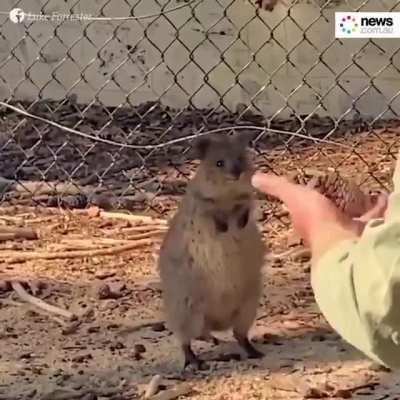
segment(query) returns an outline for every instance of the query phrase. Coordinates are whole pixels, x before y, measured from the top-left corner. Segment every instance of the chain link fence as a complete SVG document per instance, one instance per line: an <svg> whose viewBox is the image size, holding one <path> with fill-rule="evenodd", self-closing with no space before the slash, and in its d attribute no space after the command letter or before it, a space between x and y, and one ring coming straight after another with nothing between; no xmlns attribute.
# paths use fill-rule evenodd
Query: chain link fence
<svg viewBox="0 0 400 400"><path fill-rule="evenodd" d="M400 107L400 46L397 39L334 39L334 11L400 11L400 1L347 1L319 0L278 2L272 12L260 10L255 4L241 0L100 0L90 5L82 1L2 1L0 19L0 192L2 205L21 204L74 207L96 204L107 209L119 208L163 214L173 209L195 167L190 150L193 137L212 131L226 134L240 130L251 135L258 168L286 174L309 174L313 171L336 171L356 179L358 184L367 187L390 186L391 166L396 155Z"/></svg>

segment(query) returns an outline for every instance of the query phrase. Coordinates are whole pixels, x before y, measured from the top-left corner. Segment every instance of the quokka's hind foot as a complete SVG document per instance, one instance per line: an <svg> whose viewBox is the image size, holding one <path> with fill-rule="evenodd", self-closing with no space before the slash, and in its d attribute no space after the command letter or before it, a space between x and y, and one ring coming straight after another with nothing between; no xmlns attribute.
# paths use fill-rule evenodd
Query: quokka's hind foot
<svg viewBox="0 0 400 400"><path fill-rule="evenodd" d="M247 336L237 335L239 334L234 334L235 337L238 342L239 345L244 349L247 354L248 358L252 359L256 359L263 358L265 354L256 349L250 341Z"/></svg>
<svg viewBox="0 0 400 400"><path fill-rule="evenodd" d="M195 369L200 370L204 370L208 369L208 366L206 362L202 360L195 354L191 348L190 344L184 344L186 345L182 345L182 349L184 356L184 365L182 369L183 373L189 366L193 366Z"/></svg>
<svg viewBox="0 0 400 400"><path fill-rule="evenodd" d="M198 337L198 340L207 342L211 342L213 345L218 346L220 344L220 340L214 336L210 334L205 334Z"/></svg>

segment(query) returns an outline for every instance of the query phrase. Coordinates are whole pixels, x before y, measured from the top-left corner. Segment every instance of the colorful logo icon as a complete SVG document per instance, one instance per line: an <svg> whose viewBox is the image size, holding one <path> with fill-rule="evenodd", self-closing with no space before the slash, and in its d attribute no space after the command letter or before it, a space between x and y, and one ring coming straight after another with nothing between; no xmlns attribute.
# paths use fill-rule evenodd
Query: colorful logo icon
<svg viewBox="0 0 400 400"><path fill-rule="evenodd" d="M356 18L349 16L345 17L343 17L340 22L340 28L343 33L351 34L352 33L356 32L358 27L358 23L356 22Z"/></svg>

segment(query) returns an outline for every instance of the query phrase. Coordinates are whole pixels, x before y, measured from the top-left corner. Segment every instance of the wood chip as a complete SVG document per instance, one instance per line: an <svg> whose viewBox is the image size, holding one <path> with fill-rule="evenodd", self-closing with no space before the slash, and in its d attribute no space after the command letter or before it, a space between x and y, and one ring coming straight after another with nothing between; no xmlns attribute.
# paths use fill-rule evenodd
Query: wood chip
<svg viewBox="0 0 400 400"><path fill-rule="evenodd" d="M178 397L186 395L192 392L193 392L193 390L190 386L186 384L183 384L179 386L179 387L163 391L152 397L152 400L173 400L178 398Z"/></svg>
<svg viewBox="0 0 400 400"><path fill-rule="evenodd" d="M158 392L159 388L159 387L162 383L162 377L159 375L155 375L151 380L145 392L144 397L146 399L154 398L152 397Z"/></svg>

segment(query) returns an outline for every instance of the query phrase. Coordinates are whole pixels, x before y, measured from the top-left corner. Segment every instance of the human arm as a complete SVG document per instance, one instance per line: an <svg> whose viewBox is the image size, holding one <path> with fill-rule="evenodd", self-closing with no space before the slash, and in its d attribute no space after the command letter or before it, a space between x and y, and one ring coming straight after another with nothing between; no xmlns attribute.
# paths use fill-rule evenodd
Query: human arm
<svg viewBox="0 0 400 400"><path fill-rule="evenodd" d="M398 162L394 176L394 191L387 201L379 201L375 209L371 210L356 223L342 215L327 199L293 184L282 178L269 175L255 175L253 183L258 189L281 199L287 206L295 228L311 248L313 257L312 261L311 282L317 304L330 325L348 342L372 359L390 367L400 367L400 315L398 311L400 306L400 166ZM381 217L385 211L385 221Z"/></svg>

